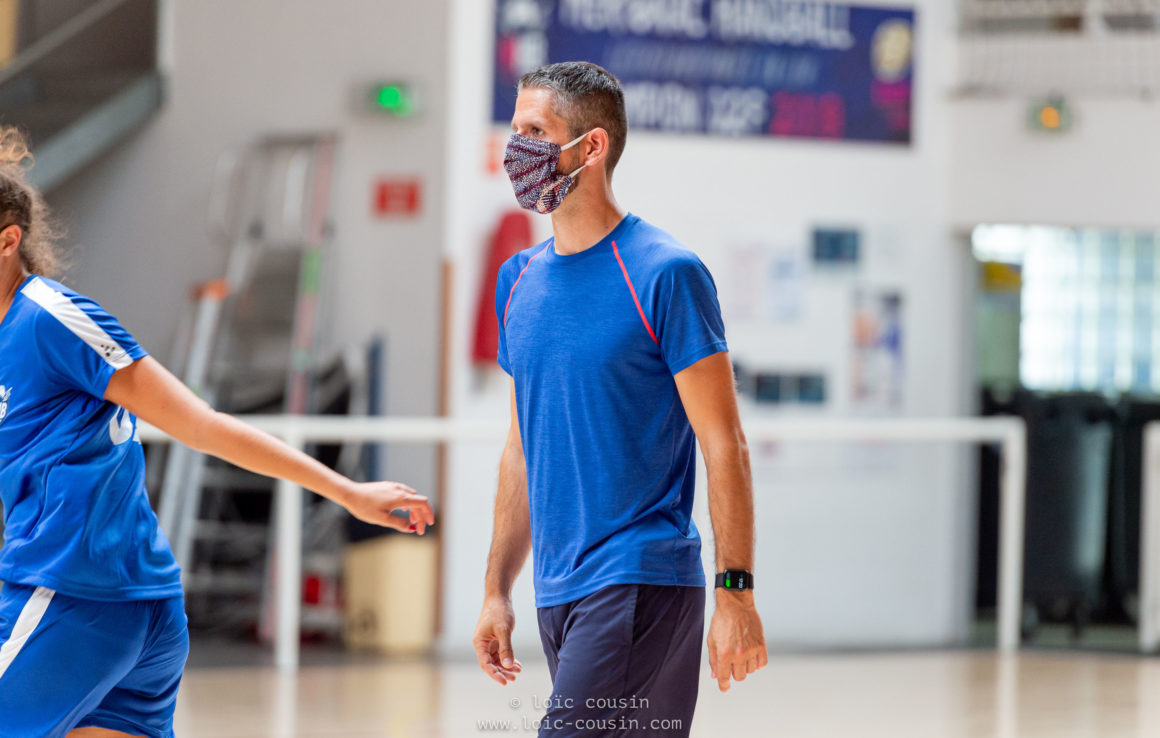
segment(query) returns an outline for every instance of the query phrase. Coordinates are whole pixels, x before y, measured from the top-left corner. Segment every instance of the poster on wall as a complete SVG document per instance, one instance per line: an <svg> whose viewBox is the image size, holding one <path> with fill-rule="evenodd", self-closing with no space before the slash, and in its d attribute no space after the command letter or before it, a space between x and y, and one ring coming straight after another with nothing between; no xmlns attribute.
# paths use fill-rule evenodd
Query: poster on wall
<svg viewBox="0 0 1160 738"><path fill-rule="evenodd" d="M853 347L851 373L853 383L851 400L853 409L858 412L871 414L900 412L903 408L904 398L903 327L902 320L902 295L895 291L880 291L860 289L855 292L852 321Z"/></svg>
<svg viewBox="0 0 1160 738"><path fill-rule="evenodd" d="M515 86L521 75L544 64L574 60L592 61L612 71L624 85L630 126L634 129L727 136L766 136L910 144L915 10L790 0L497 0L493 122L508 124L514 111Z"/></svg>
<svg viewBox="0 0 1160 738"><path fill-rule="evenodd" d="M794 323L801 318L806 300L807 271L805 259L799 247L777 247L760 242L730 246L726 251L726 268L722 273L721 299L728 321L755 322Z"/></svg>

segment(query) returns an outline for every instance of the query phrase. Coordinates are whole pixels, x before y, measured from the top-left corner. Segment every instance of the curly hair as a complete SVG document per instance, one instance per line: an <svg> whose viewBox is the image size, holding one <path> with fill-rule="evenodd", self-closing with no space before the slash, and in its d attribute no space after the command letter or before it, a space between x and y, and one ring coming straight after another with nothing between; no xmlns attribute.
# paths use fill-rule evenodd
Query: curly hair
<svg viewBox="0 0 1160 738"><path fill-rule="evenodd" d="M15 225L23 231L19 251L24 268L31 273L44 276L55 276L62 267L62 260L57 251L55 243L60 233L51 219L46 205L40 193L27 182L26 172L34 160L24 137L15 127L0 127L0 229Z"/></svg>

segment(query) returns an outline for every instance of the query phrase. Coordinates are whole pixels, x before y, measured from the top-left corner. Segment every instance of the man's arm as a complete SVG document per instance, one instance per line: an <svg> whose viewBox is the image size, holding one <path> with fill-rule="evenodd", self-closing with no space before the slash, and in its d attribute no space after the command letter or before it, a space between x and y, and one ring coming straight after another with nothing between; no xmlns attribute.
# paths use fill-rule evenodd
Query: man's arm
<svg viewBox="0 0 1160 738"><path fill-rule="evenodd" d="M707 468L709 506L715 542L717 571L728 569L754 569L754 504L748 450L738 413L732 368L728 353L722 352L702 359L674 376L684 408L699 442ZM729 690L731 675L737 682L766 665L768 660L761 621L754 604L753 592L716 589L716 607L708 634L709 659L712 673L722 691Z"/></svg>
<svg viewBox="0 0 1160 738"><path fill-rule="evenodd" d="M512 652L511 635L514 626L514 615L511 603L512 587L530 552L531 537L525 461L518 422L514 382L511 392L511 425L500 463L499 483L495 506L493 538L488 558L483 608L473 639L473 643L481 669L490 677L502 685L512 681L523 668Z"/></svg>

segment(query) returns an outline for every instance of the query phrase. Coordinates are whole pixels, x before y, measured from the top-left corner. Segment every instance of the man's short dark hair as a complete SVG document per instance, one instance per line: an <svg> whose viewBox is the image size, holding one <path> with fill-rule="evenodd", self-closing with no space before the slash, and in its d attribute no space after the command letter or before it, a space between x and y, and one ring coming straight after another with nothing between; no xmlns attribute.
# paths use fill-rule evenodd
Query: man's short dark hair
<svg viewBox="0 0 1160 738"><path fill-rule="evenodd" d="M568 123L570 138L575 138L595 128L602 128L608 133L610 144L606 162L606 173L611 174L624 150L628 126L623 89L615 76L600 66L587 62L574 61L547 65L526 74L520 78L517 89L547 89L553 93L555 112Z"/></svg>

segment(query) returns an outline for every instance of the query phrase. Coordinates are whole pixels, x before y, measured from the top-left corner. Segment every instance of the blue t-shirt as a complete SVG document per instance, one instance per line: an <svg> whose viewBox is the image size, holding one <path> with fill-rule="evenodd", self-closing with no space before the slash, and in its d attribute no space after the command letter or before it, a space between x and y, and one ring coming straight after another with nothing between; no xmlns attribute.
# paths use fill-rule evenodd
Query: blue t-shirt
<svg viewBox="0 0 1160 738"><path fill-rule="evenodd" d="M128 333L96 303L51 280L33 275L23 282L0 326L0 497L4 512L4 544L0 552L0 580L50 588L71 596L112 601L166 598L182 594L178 567L148 501L144 480L144 460L133 415L102 398L113 373L147 355Z"/></svg>
<svg viewBox="0 0 1160 738"><path fill-rule="evenodd" d="M569 603L610 585L640 583L704 587L699 534L691 518L695 478L695 439L672 376L707 356L727 350L714 280L698 257L661 230L629 214L603 240L577 255L557 255L550 241L517 254L502 267L497 283L496 308L500 324L498 364L514 378L518 419L526 462L537 607Z"/></svg>

